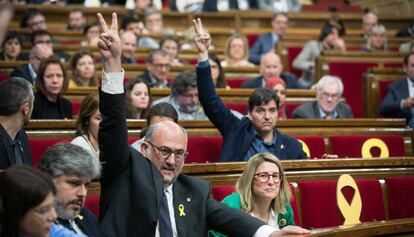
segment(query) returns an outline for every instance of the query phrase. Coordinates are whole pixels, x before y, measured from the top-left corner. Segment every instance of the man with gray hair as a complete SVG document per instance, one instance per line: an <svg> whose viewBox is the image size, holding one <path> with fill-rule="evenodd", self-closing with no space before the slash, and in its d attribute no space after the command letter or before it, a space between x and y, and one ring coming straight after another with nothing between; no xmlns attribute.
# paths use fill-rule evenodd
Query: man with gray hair
<svg viewBox="0 0 414 237"><path fill-rule="evenodd" d="M31 84L22 78L12 77L0 83L0 170L3 170L14 164L21 164L32 165L32 161L28 138L23 128L27 125L32 114L34 98L33 92Z"/></svg>
<svg viewBox="0 0 414 237"><path fill-rule="evenodd" d="M172 105L177 111L179 120L206 120L207 118L199 102L198 97L198 91L197 87L196 76L194 72L185 71L179 74L173 82L171 88L171 95L160 99L154 102L154 106L155 105L162 102L166 102Z"/></svg>
<svg viewBox="0 0 414 237"><path fill-rule="evenodd" d="M35 84L35 80L37 75L41 60L45 59L53 55L53 52L51 48L46 44L37 44L35 45L34 45L30 52L29 57L29 63L21 66L13 70L10 75L12 76L21 77L25 79L34 85Z"/></svg>
<svg viewBox="0 0 414 237"><path fill-rule="evenodd" d="M168 88L168 81L167 81L171 66L171 61L170 57L168 53L162 50L157 49L150 52L148 58L147 69L143 74L138 76L138 78L143 80L147 82L151 87L162 88Z"/></svg>
<svg viewBox="0 0 414 237"><path fill-rule="evenodd" d="M98 223L92 212L84 208L85 200L87 193L87 189L92 179L99 178L101 168L99 160L92 156L89 152L78 146L67 142L63 142L53 146L47 149L43 155L38 166L39 170L51 176L55 184L57 192L55 203L55 207L58 217L56 224L60 225L76 233L96 237L101 236Z"/></svg>
<svg viewBox="0 0 414 237"><path fill-rule="evenodd" d="M328 119L349 118L353 117L351 109L349 105L344 101L340 101L343 91L343 84L340 78L334 76L326 75L319 80L316 85L316 101L308 102L296 108L293 112L293 117L296 118L321 119Z"/></svg>

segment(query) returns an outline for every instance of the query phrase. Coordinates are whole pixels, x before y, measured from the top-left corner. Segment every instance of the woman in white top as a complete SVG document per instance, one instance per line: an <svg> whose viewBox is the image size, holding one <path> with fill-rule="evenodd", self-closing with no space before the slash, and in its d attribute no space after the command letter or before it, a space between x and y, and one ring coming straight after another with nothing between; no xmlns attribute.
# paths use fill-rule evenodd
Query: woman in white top
<svg viewBox="0 0 414 237"><path fill-rule="evenodd" d="M101 115L99 109L99 97L97 93L92 93L85 97L81 104L79 116L76 123L76 138L70 142L83 148L88 151L92 154L97 158L99 158L98 133L99 128L99 124L101 121Z"/></svg>

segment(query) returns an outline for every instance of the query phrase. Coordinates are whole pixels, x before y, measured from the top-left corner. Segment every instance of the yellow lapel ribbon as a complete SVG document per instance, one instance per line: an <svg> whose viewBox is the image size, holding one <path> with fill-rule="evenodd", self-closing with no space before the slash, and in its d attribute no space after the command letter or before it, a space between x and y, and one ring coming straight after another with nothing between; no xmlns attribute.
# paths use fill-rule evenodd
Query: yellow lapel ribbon
<svg viewBox="0 0 414 237"><path fill-rule="evenodd" d="M75 217L81 220L83 220L85 218L81 215L79 214Z"/></svg>
<svg viewBox="0 0 414 237"><path fill-rule="evenodd" d="M183 204L179 204L178 208L179 212L179 216L182 217L180 216L185 216L186 215L184 211L184 205Z"/></svg>
<svg viewBox="0 0 414 237"><path fill-rule="evenodd" d="M361 213L362 209L362 203L360 193L357 185L354 179L348 174L344 174L339 177L337 184L337 188L336 193L338 206L345 220L344 221L343 225L349 225L361 223L360 218ZM351 204L348 203L342 192L342 188L348 186L354 189L354 195L352 199Z"/></svg>

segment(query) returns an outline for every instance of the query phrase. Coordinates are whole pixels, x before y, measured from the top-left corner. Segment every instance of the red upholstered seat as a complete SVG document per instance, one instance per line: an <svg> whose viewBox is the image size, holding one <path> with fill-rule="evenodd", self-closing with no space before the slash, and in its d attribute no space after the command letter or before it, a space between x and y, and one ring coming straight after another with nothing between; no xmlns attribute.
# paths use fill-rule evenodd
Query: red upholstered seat
<svg viewBox="0 0 414 237"><path fill-rule="evenodd" d="M292 64L295 59L300 53L303 47L301 46L288 46L287 49L287 63L288 63L287 67L287 71L292 73L299 77L302 75L302 71L297 69L292 68Z"/></svg>
<svg viewBox="0 0 414 237"><path fill-rule="evenodd" d="M287 115L288 118L292 118L293 111L299 106L303 104L304 103L298 102L287 102L289 103L284 102L286 103Z"/></svg>
<svg viewBox="0 0 414 237"><path fill-rule="evenodd" d="M324 153L325 155L326 151L324 139L322 136L296 136L296 138L302 140L308 146L310 153L310 157L308 158L321 158Z"/></svg>
<svg viewBox="0 0 414 237"><path fill-rule="evenodd" d="M376 138L380 139L387 145L389 152L389 156L393 157L396 156L404 156L405 152L404 145L404 137L397 135L361 135L357 136L331 136L330 139L332 146L332 152L340 157L362 157L361 149L365 141L371 138ZM381 151L377 148L371 148L371 154L375 157L379 157Z"/></svg>
<svg viewBox="0 0 414 237"><path fill-rule="evenodd" d="M246 35L249 47L250 49L253 46L259 36L259 34L253 34L251 33Z"/></svg>
<svg viewBox="0 0 414 237"><path fill-rule="evenodd" d="M50 138L48 139L29 139L29 143L32 155L33 167L37 167L41 157L47 148L48 148L59 142L68 142L72 140L72 138Z"/></svg>
<svg viewBox="0 0 414 237"><path fill-rule="evenodd" d="M141 138L137 137L133 136L135 137L128 137L128 144L130 144L130 145Z"/></svg>
<svg viewBox="0 0 414 237"><path fill-rule="evenodd" d="M390 178L385 180L387 188L388 196L388 203L390 219L407 218L414 218L414 177L400 177L398 178Z"/></svg>
<svg viewBox="0 0 414 237"><path fill-rule="evenodd" d="M329 62L329 74L332 75L338 76L342 79L344 86L344 91L343 96L351 107L353 112L354 117L363 117L362 106L362 77L363 73L367 71L368 68L373 67L378 65L374 62L363 62L341 61L335 62Z"/></svg>
<svg viewBox="0 0 414 237"><path fill-rule="evenodd" d="M254 80L254 78L246 77L228 77L226 80L227 85L231 88L241 88L241 85L244 81L249 80Z"/></svg>
<svg viewBox="0 0 414 237"><path fill-rule="evenodd" d="M0 82L7 79L8 77L8 75L1 73L0 74Z"/></svg>
<svg viewBox="0 0 414 237"><path fill-rule="evenodd" d="M238 103L237 102L233 103L225 103L225 104L229 109L234 110L242 114L247 114L248 109L248 105L247 102L242 102Z"/></svg>
<svg viewBox="0 0 414 237"><path fill-rule="evenodd" d="M235 186L233 185L214 185L212 188L212 197L217 201L221 201L226 197L231 194L235 192Z"/></svg>
<svg viewBox="0 0 414 237"><path fill-rule="evenodd" d="M290 203L293 211L294 217L294 219L295 225L300 226L302 225L302 223L300 219L300 216L298 207L297 198L295 190L295 185L297 189L297 183L289 183L289 186L291 190L292 194L292 199Z"/></svg>
<svg viewBox="0 0 414 237"><path fill-rule="evenodd" d="M97 219L99 219L100 209L100 196L98 195L90 195L86 197L85 203L85 207L93 213Z"/></svg>
<svg viewBox="0 0 414 237"><path fill-rule="evenodd" d="M73 101L71 102L72 104L72 110L73 116L77 116L76 117L79 115L80 109L81 101Z"/></svg>
<svg viewBox="0 0 414 237"><path fill-rule="evenodd" d="M188 147L189 155L185 162L188 163L197 163L214 162L218 162L221 151L222 143L222 139L221 135L216 137L189 137L188 143Z"/></svg>
<svg viewBox="0 0 414 237"><path fill-rule="evenodd" d="M327 180L323 181L309 181L297 182L300 190L302 213L302 226L306 228L319 228L342 225L344 221L344 219L337 205L336 190L337 180ZM360 221L363 222L385 220L385 212L381 187L379 180L369 179L363 180L355 180L361 196L362 206ZM343 187L342 192L349 204L352 199L353 195L353 190L348 187Z"/></svg>

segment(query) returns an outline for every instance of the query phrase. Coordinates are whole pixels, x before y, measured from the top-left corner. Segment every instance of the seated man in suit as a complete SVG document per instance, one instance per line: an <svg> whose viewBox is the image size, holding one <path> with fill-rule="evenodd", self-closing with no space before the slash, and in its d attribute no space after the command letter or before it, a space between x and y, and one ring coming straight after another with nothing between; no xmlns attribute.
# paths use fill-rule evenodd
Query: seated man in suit
<svg viewBox="0 0 414 237"><path fill-rule="evenodd" d="M150 52L149 57L148 55L147 69L144 74L137 77L147 82L151 87L160 88L168 88L168 81L167 81L170 71L171 66L170 61L170 57L168 53L162 50L157 49Z"/></svg>
<svg viewBox="0 0 414 237"><path fill-rule="evenodd" d="M29 123L33 108L34 96L31 84L22 78L12 77L6 80L5 80L0 83L0 170L3 170L12 165L17 164L21 164L32 165L32 160L28 138L23 128Z"/></svg>
<svg viewBox="0 0 414 237"><path fill-rule="evenodd" d="M124 64L136 64L135 51L137 47L137 36L131 31L126 31L121 34L122 50L121 62Z"/></svg>
<svg viewBox="0 0 414 237"><path fill-rule="evenodd" d="M276 53L272 52L267 53L262 55L260 61L260 72L261 76L253 80L249 80L242 83L241 88L264 88L267 79L274 77L278 77L282 78L285 82L288 88L299 88L298 80L295 75L289 73L283 72L283 66L280 58Z"/></svg>
<svg viewBox="0 0 414 237"><path fill-rule="evenodd" d="M249 61L257 65L260 63L261 58L262 54L264 54L272 51L273 53L278 42L286 33L288 25L288 17L286 13L280 12L276 12L272 17L271 25L272 27L272 32L270 32L260 35L252 47L251 46L249 57Z"/></svg>
<svg viewBox="0 0 414 237"><path fill-rule="evenodd" d="M340 78L332 76L326 75L321 78L315 86L316 88L316 101L309 102L305 103L298 107L293 111L293 117L296 118L321 119L328 119L349 118L353 117L351 109L349 105L345 102L340 100L344 89L343 84Z"/></svg>
<svg viewBox="0 0 414 237"><path fill-rule="evenodd" d="M98 17L103 30L98 43L99 50L105 60L103 67L103 80L100 92L100 109L103 119L100 125L99 137L100 157L103 162L103 172L101 181L101 227L105 235L112 237L167 236L207 236L208 229L214 229L232 236L251 236L255 233L259 236L278 236L286 232L295 233L309 233L299 227L292 227L287 230L276 231L258 220L237 210L232 210L217 202L210 196L210 183L180 173L188 154L187 149L187 136L185 130L174 122L167 121L156 123L148 128L141 151L147 158L128 145L128 133L126 123L125 93L123 87L124 74L120 61L121 43L118 35L117 16L114 12L112 16L112 26L108 27L102 15L98 12Z"/></svg>
<svg viewBox="0 0 414 237"><path fill-rule="evenodd" d="M10 76L13 77L20 77L25 79L34 85L37 74L40 64L41 60L45 59L53 55L53 50L52 52L51 48L44 44L36 44L38 45L34 45L34 46L30 52L29 57L29 63L16 68L11 72Z"/></svg>
<svg viewBox="0 0 414 237"><path fill-rule="evenodd" d="M84 208L85 200L87 194L88 186L91 180L99 177L101 167L98 159L93 156L87 151L80 147L71 143L65 142L53 146L47 149L43 155L39 163L38 170L51 176L55 184L57 193L55 203L55 209L58 216L56 223L76 233L85 235L89 237L97 237L101 236L98 222L92 212Z"/></svg>
<svg viewBox="0 0 414 237"><path fill-rule="evenodd" d="M166 102L172 105L177 111L179 120L206 120L207 118L198 100L198 94L196 76L194 72L185 71L180 73L173 82L171 88L171 95L157 100L153 103L154 105L162 102Z"/></svg>
<svg viewBox="0 0 414 237"><path fill-rule="evenodd" d="M254 155L261 152L269 152L277 156L280 160L295 159L306 159L307 157L302 149L302 145L294 138L281 134L275 126L277 122L278 116L279 99L273 90L261 88L256 90L249 98L249 102L248 115L242 118L237 117L225 106L216 92L211 76L210 66L208 60L208 49L211 39L209 35L205 34L197 37L196 39L203 37L201 42L208 41L203 44L196 41L199 54L199 61L197 67L197 83L199 95L199 99L207 116L210 120L220 132L223 137L223 143L220 161L226 162L247 160Z"/></svg>
<svg viewBox="0 0 414 237"><path fill-rule="evenodd" d="M406 73L406 78L393 83L389 86L388 91L380 107L380 114L384 116L401 117L406 118L406 122L409 127L414 128L414 52L410 52L409 54L404 57L404 69Z"/></svg>
<svg viewBox="0 0 414 237"><path fill-rule="evenodd" d="M372 12L368 12L364 14L362 18L362 26L361 24L362 32L361 37L367 38L370 36L372 28L376 25L378 24L378 18L376 14Z"/></svg>

